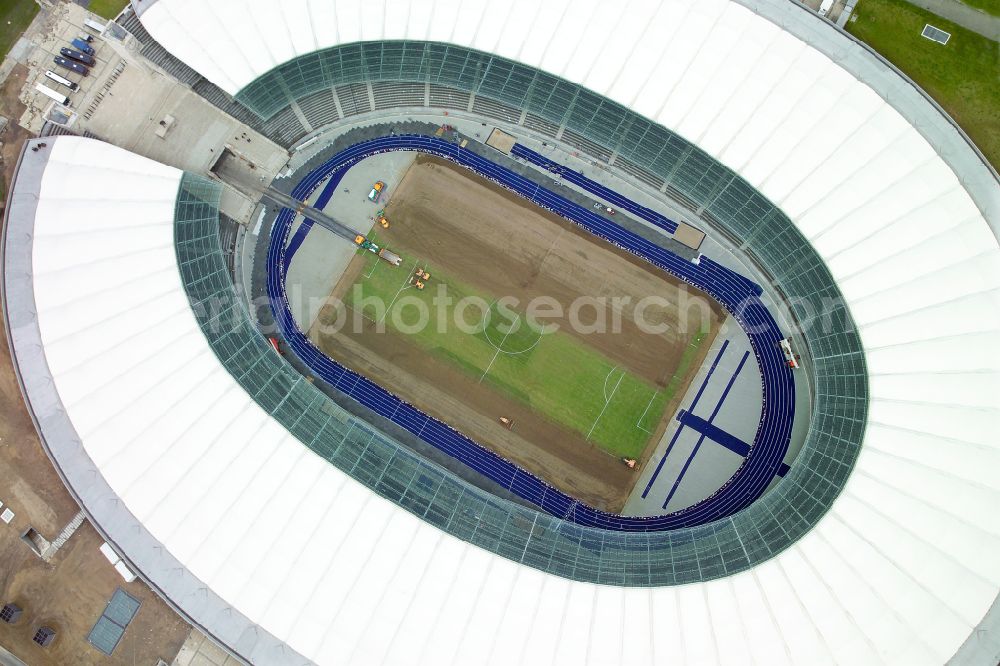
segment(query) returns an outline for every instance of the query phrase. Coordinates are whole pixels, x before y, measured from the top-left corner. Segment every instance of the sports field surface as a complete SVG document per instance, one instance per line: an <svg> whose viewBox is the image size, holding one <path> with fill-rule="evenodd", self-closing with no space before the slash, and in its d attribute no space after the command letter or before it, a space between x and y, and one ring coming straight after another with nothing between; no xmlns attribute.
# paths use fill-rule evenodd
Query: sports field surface
<svg viewBox="0 0 1000 666"><path fill-rule="evenodd" d="M910 77L942 106L966 132L995 168L1000 168L1000 86L1000 44L902 0L862 0L855 11L856 20L847 23L847 30L871 46ZM943 45L922 37L921 32L927 23L952 34L950 40Z"/></svg>
<svg viewBox="0 0 1000 666"><path fill-rule="evenodd" d="M110 20L115 18L127 5L129 0L91 0L88 8L93 12L101 16Z"/></svg>
<svg viewBox="0 0 1000 666"><path fill-rule="evenodd" d="M335 327L336 309L328 304L309 333L325 353L568 493L605 510L620 511L639 473L624 466L620 458L646 459L707 352L721 320L722 311L699 292L683 289L666 274L457 167L422 156L407 173L386 210L392 228L373 231L373 239L403 257L402 266L394 267L360 250L330 297L344 301L347 326ZM629 297L615 308L622 325L620 333L572 330L565 318L557 320L559 330L532 325L525 310L528 301L541 295L567 310L580 297ZM643 333L633 322L634 303L653 293L667 300L645 311L647 322L668 324L666 334ZM417 267L432 274L422 291L409 283ZM588 324L595 322L595 310L584 307L579 319ZM419 326L418 303L430 313L430 321ZM693 303L686 319L677 309L686 299ZM459 309L455 305L472 297L481 305ZM501 415L514 421L510 431L499 423ZM446 297L451 303L438 308L434 300ZM351 325L355 318L363 324L358 331Z"/></svg>
<svg viewBox="0 0 1000 666"><path fill-rule="evenodd" d="M39 10L39 5L33 0L4 0L0 5L0 61L5 56L30 23Z"/></svg>

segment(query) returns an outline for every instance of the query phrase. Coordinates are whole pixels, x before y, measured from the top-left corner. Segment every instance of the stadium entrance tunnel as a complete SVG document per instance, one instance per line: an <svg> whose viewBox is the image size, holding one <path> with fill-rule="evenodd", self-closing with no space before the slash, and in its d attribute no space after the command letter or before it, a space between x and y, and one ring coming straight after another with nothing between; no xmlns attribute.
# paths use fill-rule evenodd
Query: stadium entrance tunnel
<svg viewBox="0 0 1000 666"><path fill-rule="evenodd" d="M250 196L259 196L262 189L261 177L257 170L257 164L243 156L233 147L227 145L211 166L210 172L239 191Z"/></svg>

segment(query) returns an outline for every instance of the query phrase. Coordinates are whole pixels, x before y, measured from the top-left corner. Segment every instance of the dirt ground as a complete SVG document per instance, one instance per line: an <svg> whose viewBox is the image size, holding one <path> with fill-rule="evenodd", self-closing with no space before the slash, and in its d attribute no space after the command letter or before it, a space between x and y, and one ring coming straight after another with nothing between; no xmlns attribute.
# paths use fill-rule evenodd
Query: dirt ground
<svg viewBox="0 0 1000 666"><path fill-rule="evenodd" d="M29 71L25 65L16 64L0 88L0 115L8 119L7 129L0 135L0 141L3 145L0 151L0 160L2 160L2 195L0 199L5 200L16 164L23 142L32 135L17 124L18 120L24 111L24 106L18 99L18 93L24 85Z"/></svg>
<svg viewBox="0 0 1000 666"><path fill-rule="evenodd" d="M494 297L514 296L523 304L540 295L555 299L566 313L578 297L628 298L631 302L615 308L621 315L621 332L579 332L560 321L562 330L578 336L583 342L631 372L663 387L673 374L682 351L701 326L703 311L706 320L720 321L724 311L712 299L631 254L600 241L587 232L501 188L471 175L467 170L429 156L420 156L393 194L385 213L394 226L378 235L391 247L397 247ZM647 308L642 315L650 325L668 324L669 330L662 334L644 333L635 323L636 306L642 298L653 295L662 297L668 305ZM583 307L580 318L584 325L593 322L593 312ZM682 318L679 304L689 303L688 316Z"/></svg>
<svg viewBox="0 0 1000 666"><path fill-rule="evenodd" d="M79 510L43 450L21 397L11 363L6 338L0 335L0 500L16 514L10 525L0 523L0 603L17 603L24 611L16 625L0 624L0 644L29 665L99 664L104 665L155 664L158 658L171 662L191 628L140 580L127 584L98 550L103 540L86 520L47 564L19 538L30 525L51 542ZM102 654L85 640L116 588L121 587L143 603L111 658ZM31 641L36 629L43 624L58 631L54 643L44 650Z"/></svg>
<svg viewBox="0 0 1000 666"><path fill-rule="evenodd" d="M720 305L632 255L599 240L567 222L446 162L423 156L409 170L385 210L392 228L379 231L379 240L493 297L514 296L524 305L537 295L553 298L567 310L576 297L630 297L632 302L620 308L622 331L586 334L572 330L563 319L559 326L631 372L663 388L677 370L683 351L703 324L697 305L686 323L678 314L678 303L701 298L710 331L649 440L639 465L632 470L582 436L451 366L436 359L402 335L386 332L319 331L333 317L332 308L321 313L310 335L325 353L569 494L605 511L620 512L649 456L708 351L724 316ZM646 321L671 325L665 335L643 333L633 321L635 303L649 294L666 298L668 305L646 311ZM357 256L331 295L331 300L341 298L360 275L365 261ZM515 428L510 432L497 422L498 413L514 418ZM594 315L584 312L580 318L587 324Z"/></svg>
<svg viewBox="0 0 1000 666"><path fill-rule="evenodd" d="M34 666L43 664L108 665L155 664L160 657L170 664L190 631L190 627L141 581L126 583L97 550L104 541L86 521L48 564L43 561L12 535L11 526L3 526L6 533L0 540L0 558L5 564L0 580L4 603L16 603L24 609L19 622L13 626L0 623L0 644L23 661ZM140 601L142 604L110 658L86 642L87 636L118 586ZM33 643L32 636L41 624L53 628L57 634L54 642L44 649Z"/></svg>

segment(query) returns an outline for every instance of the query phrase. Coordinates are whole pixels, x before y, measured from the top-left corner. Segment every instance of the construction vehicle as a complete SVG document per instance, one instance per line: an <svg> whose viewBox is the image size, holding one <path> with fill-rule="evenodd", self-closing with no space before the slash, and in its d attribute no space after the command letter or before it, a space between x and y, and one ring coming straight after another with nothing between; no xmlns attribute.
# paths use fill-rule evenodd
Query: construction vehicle
<svg viewBox="0 0 1000 666"><path fill-rule="evenodd" d="M390 225L387 219L384 214L384 209L380 209L376 214L375 221L383 227L383 228L388 229Z"/></svg>
<svg viewBox="0 0 1000 666"><path fill-rule="evenodd" d="M509 430L512 430L513 426L513 420L506 417L499 417L499 422L505 427Z"/></svg>
<svg viewBox="0 0 1000 666"><path fill-rule="evenodd" d="M415 271L416 278L424 280L430 280L431 274L419 267Z"/></svg>
<svg viewBox="0 0 1000 666"><path fill-rule="evenodd" d="M411 277L408 283L415 287L419 290L423 290L425 288L425 284L421 280L415 276L411 276Z"/></svg>
<svg viewBox="0 0 1000 666"><path fill-rule="evenodd" d="M796 369L800 367L798 361L800 360L800 356L794 353L790 344L790 340L786 338L779 341L779 344L784 354L786 362L789 368Z"/></svg>
<svg viewBox="0 0 1000 666"><path fill-rule="evenodd" d="M368 196L369 200L377 203L381 197L385 187L384 181L377 181L373 186Z"/></svg>
<svg viewBox="0 0 1000 666"><path fill-rule="evenodd" d="M394 266L399 266L402 260L400 256L392 252L385 248L382 248L378 245L367 239L362 235L356 235L354 241L362 249L370 251Z"/></svg>
<svg viewBox="0 0 1000 666"><path fill-rule="evenodd" d="M284 355L280 348L277 338L273 337L268 337L268 340L275 352L282 356Z"/></svg>

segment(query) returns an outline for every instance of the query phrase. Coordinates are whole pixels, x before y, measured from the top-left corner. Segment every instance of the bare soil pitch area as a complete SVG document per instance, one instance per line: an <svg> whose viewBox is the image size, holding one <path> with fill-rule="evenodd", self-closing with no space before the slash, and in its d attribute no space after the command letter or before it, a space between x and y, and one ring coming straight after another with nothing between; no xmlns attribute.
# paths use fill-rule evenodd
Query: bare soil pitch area
<svg viewBox="0 0 1000 666"><path fill-rule="evenodd" d="M325 353L571 495L605 511L620 512L656 442L705 357L725 315L719 304L647 263L459 167L421 155L392 194L385 212L392 225L388 230L377 229L377 242L406 257L402 266L396 269L364 252L352 261L309 334ZM521 382L517 364L530 362L515 353L495 354L488 364L463 361L417 335L405 334L388 325L380 332L371 318L357 331L352 325L334 326L337 300L351 303L350 293L356 284L364 286L371 275L393 280L407 294L418 293L405 283L416 262L433 273L422 298L442 283L452 282L456 293L479 293L490 299L515 297L522 308L541 296L567 313L579 303L581 327L573 327L567 318L546 321L559 324L560 332L548 337L560 340L561 350L580 348L581 366L599 358L600 379L582 387L579 402L565 406L586 413L558 415L559 405L541 408L548 379L558 382L564 372L568 382L577 368L557 366L545 382L526 372ZM626 427L638 427L640 465L631 470L595 440L613 400ZM595 326L602 297L610 309L605 313L606 331ZM666 324L665 331L650 334L636 323L639 316L649 325ZM531 363L545 364L546 347L539 346ZM497 422L500 415L514 420L515 427L509 431ZM651 295L663 300L647 308L636 307ZM622 404L630 395L641 396L641 404ZM569 427L576 416L591 429Z"/></svg>

